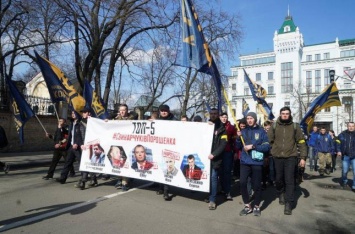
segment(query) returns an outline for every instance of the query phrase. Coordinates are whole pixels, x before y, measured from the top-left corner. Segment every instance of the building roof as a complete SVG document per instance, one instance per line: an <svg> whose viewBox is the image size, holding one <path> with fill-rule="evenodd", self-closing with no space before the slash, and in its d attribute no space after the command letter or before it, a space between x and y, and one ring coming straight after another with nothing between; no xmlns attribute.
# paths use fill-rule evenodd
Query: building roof
<svg viewBox="0 0 355 234"><path fill-rule="evenodd" d="M278 34L282 34L286 33L295 32L297 27L296 26L293 21L292 16L288 15L285 19L285 21L284 21L282 26L281 27L278 32ZM285 31L285 27L286 27L289 26L289 30Z"/></svg>
<svg viewBox="0 0 355 234"><path fill-rule="evenodd" d="M347 39L345 40L339 40L339 46L345 46L354 45L355 43L355 39Z"/></svg>

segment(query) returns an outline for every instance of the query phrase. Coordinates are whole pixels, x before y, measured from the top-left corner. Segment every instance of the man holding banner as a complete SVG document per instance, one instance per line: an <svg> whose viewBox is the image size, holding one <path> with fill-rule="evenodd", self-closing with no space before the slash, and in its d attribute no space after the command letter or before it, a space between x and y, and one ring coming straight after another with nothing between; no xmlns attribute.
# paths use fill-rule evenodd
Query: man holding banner
<svg viewBox="0 0 355 234"><path fill-rule="evenodd" d="M224 126L219 118L219 114L217 108L212 108L210 112L210 120L214 125L214 131L212 145L211 154L208 155L208 159L209 159L211 163L210 180L210 187L209 206L209 210L216 210L216 199L218 183L219 171L222 163L223 155L224 150L228 142L227 132Z"/></svg>

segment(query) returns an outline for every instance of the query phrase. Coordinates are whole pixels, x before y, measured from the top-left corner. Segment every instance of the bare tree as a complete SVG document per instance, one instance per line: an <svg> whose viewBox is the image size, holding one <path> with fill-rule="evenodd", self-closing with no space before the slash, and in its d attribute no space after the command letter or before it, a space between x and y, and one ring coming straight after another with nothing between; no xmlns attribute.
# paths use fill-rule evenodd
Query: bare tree
<svg viewBox="0 0 355 234"><path fill-rule="evenodd" d="M165 47L161 47L159 41L153 41L153 49L149 51L142 51L137 57L137 61L136 65L138 69L139 73L133 73L133 78L137 81L139 85L138 90L141 90L140 94L149 96L150 98L147 104L142 111L144 113L150 109L154 103L160 98L165 98L160 102L164 103L174 98L182 96L182 93L178 91L177 92L173 90L173 86L176 82L177 76L174 65L176 56L175 51Z"/></svg>
<svg viewBox="0 0 355 234"><path fill-rule="evenodd" d="M316 94L311 92L312 91L311 87L305 86L303 85L302 80L299 80L297 85L293 87L293 91L291 94L294 100L292 104L297 107L298 111L299 112L294 113L294 119L298 119L298 121L302 121L301 120L307 111L311 103L316 96Z"/></svg>

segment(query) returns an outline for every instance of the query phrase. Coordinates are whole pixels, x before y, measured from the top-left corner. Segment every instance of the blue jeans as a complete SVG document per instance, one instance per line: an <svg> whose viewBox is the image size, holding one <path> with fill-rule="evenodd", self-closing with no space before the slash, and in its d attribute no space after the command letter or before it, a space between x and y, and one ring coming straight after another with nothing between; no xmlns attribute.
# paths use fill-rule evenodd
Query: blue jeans
<svg viewBox="0 0 355 234"><path fill-rule="evenodd" d="M314 147L309 146L308 151L309 149L308 156L309 154L310 168L313 169L317 169L317 162L318 158L316 153L314 151Z"/></svg>
<svg viewBox="0 0 355 234"><path fill-rule="evenodd" d="M350 157L345 155L343 158L342 165L342 177L343 185L346 185L348 181L347 176L347 174L349 170L350 165L351 165L353 172L353 180L352 189L355 189L355 175L354 171L355 165L355 158L350 158Z"/></svg>
<svg viewBox="0 0 355 234"><path fill-rule="evenodd" d="M210 187L210 192L209 201L211 202L215 202L217 193L218 181L219 170L217 169L212 168L211 170Z"/></svg>
<svg viewBox="0 0 355 234"><path fill-rule="evenodd" d="M220 173L221 179L222 188L226 194L229 194L231 189L232 170L233 164L233 152L224 152L223 155L222 165Z"/></svg>

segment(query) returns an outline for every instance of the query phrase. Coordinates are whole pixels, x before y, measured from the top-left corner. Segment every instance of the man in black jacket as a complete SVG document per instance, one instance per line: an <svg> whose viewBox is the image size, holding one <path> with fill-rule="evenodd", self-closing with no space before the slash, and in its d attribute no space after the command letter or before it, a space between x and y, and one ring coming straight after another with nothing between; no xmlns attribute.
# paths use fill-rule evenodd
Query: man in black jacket
<svg viewBox="0 0 355 234"><path fill-rule="evenodd" d="M56 181L61 183L61 185L65 183L69 173L70 167L72 167L75 160L76 159L80 165L81 154L82 150L81 147L84 146L84 141L87 122L87 118L89 114L89 110L85 109L81 111L83 115L83 120L77 116L77 115L73 110L71 116L73 120L70 125L69 130L68 143L66 148L67 150L67 156L66 161L64 167L61 172L61 177L56 179ZM81 184L80 188L84 188L86 184Z"/></svg>
<svg viewBox="0 0 355 234"><path fill-rule="evenodd" d="M52 161L46 176L43 177L44 180L52 179L57 165L60 160L63 156L64 160L66 160L66 154L67 156L66 147L67 143L68 131L66 124L66 120L64 118L60 118L58 121L58 126L55 132L54 136L48 133L46 133L46 137L47 137L54 140L54 149L53 154ZM75 175L74 167L72 165L69 169L70 171L70 175L73 176Z"/></svg>
<svg viewBox="0 0 355 234"><path fill-rule="evenodd" d="M216 201L215 203L217 193L219 170L221 166L223 153L228 141L227 133L223 123L222 124L219 118L219 114L217 108L212 108L210 112L210 122L214 123L214 130L212 146L211 153L207 158L211 160L210 185L209 208L209 210L216 210Z"/></svg>
<svg viewBox="0 0 355 234"><path fill-rule="evenodd" d="M158 119L161 120L177 120L174 116L170 111L170 107L167 105L161 105L159 108L159 115ZM163 197L166 201L170 200L169 191L169 186L165 184L159 184L159 189L157 192L158 196L159 195L163 193L164 194Z"/></svg>

